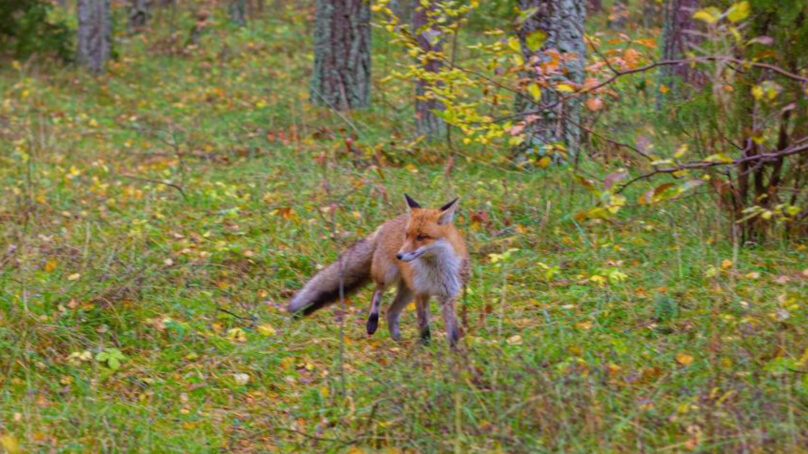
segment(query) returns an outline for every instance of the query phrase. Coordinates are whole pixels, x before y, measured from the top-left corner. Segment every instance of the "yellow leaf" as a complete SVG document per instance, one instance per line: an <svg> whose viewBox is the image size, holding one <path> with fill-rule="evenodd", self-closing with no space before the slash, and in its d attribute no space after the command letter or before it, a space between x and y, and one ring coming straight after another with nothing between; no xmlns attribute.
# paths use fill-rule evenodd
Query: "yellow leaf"
<svg viewBox="0 0 808 454"><path fill-rule="evenodd" d="M528 91L533 99L537 102L541 100L541 92L540 88L537 84L533 83L531 83L528 87Z"/></svg>
<svg viewBox="0 0 808 454"><path fill-rule="evenodd" d="M666 94L669 90L669 89L665 84L661 84L660 83L659 90L662 94Z"/></svg>
<svg viewBox="0 0 808 454"><path fill-rule="evenodd" d="M741 1L741 2L733 4L728 11L727 17L731 22L736 23L748 17L750 12L750 6L748 1Z"/></svg>
<svg viewBox="0 0 808 454"><path fill-rule="evenodd" d="M590 321L582 321L584 322L579 322L575 324L576 328L586 331L590 330L592 327L592 322Z"/></svg>
<svg viewBox="0 0 808 454"><path fill-rule="evenodd" d="M56 267L58 262L54 259L52 258L47 261L47 262L44 267L45 272L51 273Z"/></svg>
<svg viewBox="0 0 808 454"><path fill-rule="evenodd" d="M598 275L594 275L590 277L590 281L599 285L603 285L606 283L606 279L604 276Z"/></svg>
<svg viewBox="0 0 808 454"><path fill-rule="evenodd" d="M543 156L538 162L538 166L543 169L549 167L551 163L551 158L547 156Z"/></svg>
<svg viewBox="0 0 808 454"><path fill-rule="evenodd" d="M573 92L576 90L571 85L561 83L563 84L558 84L556 87L557 91L562 92Z"/></svg>
<svg viewBox="0 0 808 454"><path fill-rule="evenodd" d="M717 10L714 8L710 8L706 9L703 9L695 12L693 16L694 19L700 20L710 24L717 22L720 16L720 11L717 15L716 12Z"/></svg>
<svg viewBox="0 0 808 454"><path fill-rule="evenodd" d="M521 47L519 41L516 37L512 37L508 39L508 47L517 52L521 52Z"/></svg>
<svg viewBox="0 0 808 454"><path fill-rule="evenodd" d="M247 341L246 334L243 329L239 328L232 328L227 331L227 336L229 340L242 343Z"/></svg>
<svg viewBox="0 0 808 454"><path fill-rule="evenodd" d="M718 153L720 154L716 154L706 157L703 161L710 162L725 163L729 164L734 162L734 160L730 157L724 154Z"/></svg>
<svg viewBox="0 0 808 454"><path fill-rule="evenodd" d="M273 326L267 323L268 324L263 324L258 326L257 329L260 334L267 336L272 336L276 334L276 331Z"/></svg>
<svg viewBox="0 0 808 454"><path fill-rule="evenodd" d="M9 434L5 434L0 437L0 445L7 453L12 454L18 454L23 452L18 442L14 436Z"/></svg>
<svg viewBox="0 0 808 454"><path fill-rule="evenodd" d="M74 281L80 278L81 275L78 273L74 273L70 275L66 278L70 281Z"/></svg>
<svg viewBox="0 0 808 454"><path fill-rule="evenodd" d="M733 261L728 259L724 259L721 263L721 268L723 269L727 269L733 266Z"/></svg>
<svg viewBox="0 0 808 454"><path fill-rule="evenodd" d="M752 94L754 98L759 100L763 97L764 93L763 87L759 85L755 85L752 89Z"/></svg>
<svg viewBox="0 0 808 454"><path fill-rule="evenodd" d="M676 362L680 364L680 365L687 366L692 363L694 359L692 355L685 353L677 353L675 357Z"/></svg>

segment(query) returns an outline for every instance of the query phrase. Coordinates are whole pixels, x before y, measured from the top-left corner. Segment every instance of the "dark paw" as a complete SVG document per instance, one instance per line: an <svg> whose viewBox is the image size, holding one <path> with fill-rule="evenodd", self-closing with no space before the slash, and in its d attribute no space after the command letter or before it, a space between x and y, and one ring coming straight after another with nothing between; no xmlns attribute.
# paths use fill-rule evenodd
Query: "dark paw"
<svg viewBox="0 0 808 454"><path fill-rule="evenodd" d="M448 338L449 344L452 349L456 348L458 343L459 338L459 334L458 330L454 329L449 333Z"/></svg>
<svg viewBox="0 0 808 454"><path fill-rule="evenodd" d="M431 341L431 333L429 328L424 329L426 330L421 331L420 335L421 343L424 345L429 345Z"/></svg>
<svg viewBox="0 0 808 454"><path fill-rule="evenodd" d="M369 316L369 317L366 325L368 334L371 335L375 333L378 327L379 314L374 313Z"/></svg>

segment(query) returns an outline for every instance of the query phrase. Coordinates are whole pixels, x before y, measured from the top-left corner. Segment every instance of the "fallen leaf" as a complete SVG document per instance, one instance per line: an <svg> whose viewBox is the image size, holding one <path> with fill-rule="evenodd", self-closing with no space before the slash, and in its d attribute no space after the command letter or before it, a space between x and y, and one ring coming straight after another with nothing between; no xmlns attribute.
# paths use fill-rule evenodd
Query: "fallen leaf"
<svg viewBox="0 0 808 454"><path fill-rule="evenodd" d="M271 325L267 323L268 324L263 324L258 326L257 329L260 334L267 336L272 336L276 334L276 332L275 328Z"/></svg>
<svg viewBox="0 0 808 454"><path fill-rule="evenodd" d="M694 359L692 355L685 353L677 353L675 357L676 362L683 366L687 366L691 364L692 363Z"/></svg>

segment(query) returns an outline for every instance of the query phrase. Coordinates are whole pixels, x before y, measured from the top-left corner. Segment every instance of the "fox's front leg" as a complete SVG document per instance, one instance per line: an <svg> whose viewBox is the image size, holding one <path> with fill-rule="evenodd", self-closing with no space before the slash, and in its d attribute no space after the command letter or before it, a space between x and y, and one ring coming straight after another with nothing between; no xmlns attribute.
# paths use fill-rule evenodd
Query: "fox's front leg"
<svg viewBox="0 0 808 454"><path fill-rule="evenodd" d="M420 337L423 344L428 344L430 340L431 336L429 322L430 324L429 305L429 296L419 295L415 299L417 315L417 319Z"/></svg>
<svg viewBox="0 0 808 454"><path fill-rule="evenodd" d="M387 323L391 338L395 340L400 340L401 336L399 326L399 321L400 315L404 308L409 304L412 299L412 293L403 282L400 282L398 286L398 290L393 302L392 303L387 312Z"/></svg>
<svg viewBox="0 0 808 454"><path fill-rule="evenodd" d="M442 314L447 335L447 339L451 348L456 347L459 337L459 328L455 311L455 297L447 297L440 300Z"/></svg>

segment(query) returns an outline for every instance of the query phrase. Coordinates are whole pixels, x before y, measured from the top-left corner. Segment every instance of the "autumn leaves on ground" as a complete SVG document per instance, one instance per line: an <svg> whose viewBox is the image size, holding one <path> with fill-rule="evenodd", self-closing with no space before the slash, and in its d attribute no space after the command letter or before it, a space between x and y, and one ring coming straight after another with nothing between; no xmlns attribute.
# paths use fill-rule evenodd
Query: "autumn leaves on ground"
<svg viewBox="0 0 808 454"><path fill-rule="evenodd" d="M309 32L303 24L311 12L287 10L283 19L261 19L239 30L217 16L198 46L175 47L166 22L152 35L121 36L119 58L98 78L76 68L17 61L0 71L0 230L0 443L6 450L142 452L400 452L685 451L799 452L808 442L808 249L805 241L781 240L750 248L735 246L713 199L702 195L655 209L628 205L614 222L577 221L571 214L590 208L594 199L562 169L521 170L501 164L490 149L460 150L448 169L446 144L413 141L408 87L382 77L403 55L375 40L373 108L345 116L308 104ZM402 212L404 191L431 205L462 196L458 220L472 252L473 276L459 310L464 333L458 353L448 352L437 316L432 346L419 346L412 307L402 316L403 342L391 341L384 325L373 338L364 333L369 290L299 322L282 311L286 300L319 266L380 223ZM191 28L193 17L180 14L178 29Z"/></svg>

